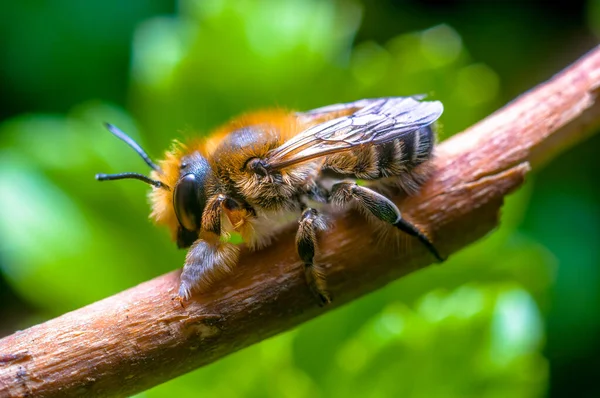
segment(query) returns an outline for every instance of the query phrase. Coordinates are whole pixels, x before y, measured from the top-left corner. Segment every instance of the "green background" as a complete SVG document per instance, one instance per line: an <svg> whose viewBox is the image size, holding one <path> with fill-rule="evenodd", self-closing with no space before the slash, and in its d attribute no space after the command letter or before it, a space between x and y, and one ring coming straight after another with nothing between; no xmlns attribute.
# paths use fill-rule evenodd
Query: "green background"
<svg viewBox="0 0 600 398"><path fill-rule="evenodd" d="M238 113L259 107L281 105L304 109L369 97L423 93L444 102L442 140L474 123L523 92L550 77L597 44L600 33L600 5L597 1L547 2L331 1L137 0L127 1L28 0L0 5L0 335L5 335L97 300L178 267L185 255L169 240L167 231L154 227L148 219L147 186L136 182L96 183L95 172L148 171L140 159L102 127L104 120L115 124L141 143L155 159L160 157L174 139L191 130L203 134ZM416 272L369 296L199 370L144 392L139 397L195 396L270 397L479 397L600 396L596 382L600 367L600 189L597 168L600 137L595 137L552 162L506 201L500 228L440 266Z"/></svg>

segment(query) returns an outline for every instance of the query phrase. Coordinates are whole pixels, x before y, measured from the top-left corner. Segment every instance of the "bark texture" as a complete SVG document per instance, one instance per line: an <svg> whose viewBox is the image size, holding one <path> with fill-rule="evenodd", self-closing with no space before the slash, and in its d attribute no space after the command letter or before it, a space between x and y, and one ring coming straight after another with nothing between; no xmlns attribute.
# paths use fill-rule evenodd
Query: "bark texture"
<svg viewBox="0 0 600 398"><path fill-rule="evenodd" d="M0 397L106 397L129 396L176 377L308 320L372 291L408 273L433 263L432 257L416 242L409 240L410 250L399 250L387 240L381 239L360 215L351 212L333 216L333 229L321 238L317 262L326 265L328 283L334 300L330 307L319 308L305 284L302 266L295 251L293 229L283 234L275 245L258 253L243 252L236 274L218 283L209 293L195 296L184 308L175 300L180 270L163 275L118 294L12 335L0 340ZM522 184L527 173L593 133L600 123L600 105L595 101L600 83L600 48L596 48L554 78L526 93L476 125L437 146L434 175L418 196L404 200L396 198L404 216L428 230L442 255L447 256L489 233L497 226L504 197Z"/></svg>

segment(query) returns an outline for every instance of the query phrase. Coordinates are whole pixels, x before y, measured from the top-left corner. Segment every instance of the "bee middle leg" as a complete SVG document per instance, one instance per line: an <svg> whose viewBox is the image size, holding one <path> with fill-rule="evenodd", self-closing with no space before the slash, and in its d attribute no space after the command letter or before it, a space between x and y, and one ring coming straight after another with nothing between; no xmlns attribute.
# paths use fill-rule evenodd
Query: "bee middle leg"
<svg viewBox="0 0 600 398"><path fill-rule="evenodd" d="M380 220L388 223L408 234L417 238L439 262L444 261L429 238L420 230L414 225L402 218L401 213L397 206L389 199L383 195L363 186L360 186L353 182L340 182L333 186L331 192L331 201L335 204L342 206L346 205L352 202L356 203L362 210Z"/></svg>
<svg viewBox="0 0 600 398"><path fill-rule="evenodd" d="M315 209L311 208L306 208L301 215L299 222L299 227L296 236L296 241L297 251L304 264L305 277L308 285L311 291L319 301L321 306L328 304L332 301L327 290L324 273L320 266L313 262L317 245L317 232L321 231L326 229L326 224Z"/></svg>

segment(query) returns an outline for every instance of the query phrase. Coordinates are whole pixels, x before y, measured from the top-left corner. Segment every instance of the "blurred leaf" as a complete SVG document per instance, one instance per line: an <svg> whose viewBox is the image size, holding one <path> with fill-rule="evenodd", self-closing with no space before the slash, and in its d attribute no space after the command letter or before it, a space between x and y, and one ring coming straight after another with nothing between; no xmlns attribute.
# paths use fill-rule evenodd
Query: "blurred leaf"
<svg viewBox="0 0 600 398"><path fill-rule="evenodd" d="M54 111L64 111L74 103L87 99L89 95L109 100L122 100L127 77L124 71L128 61L129 42L136 22L158 13L169 12L172 1L156 0L122 2L117 0L89 1L57 0L50 2L42 2L34 0L24 0L15 2L5 2L0 13L0 36L2 40L0 59L3 69L5 90L21 94L11 97L11 101L23 101L28 109L50 109Z"/></svg>
<svg viewBox="0 0 600 398"><path fill-rule="evenodd" d="M146 221L149 211L143 197L148 188L140 184L124 184L116 183L101 186L93 179L97 171L111 171L109 164L118 164L120 159L125 170L139 168L142 163L133 152L102 127L101 120L111 120L123 126L131 125L120 111L102 104L90 104L78 107L69 118L54 116L25 116L5 122L0 128L0 147L5 152L1 158L0 183L2 190L0 217L0 237L5 258L2 264L7 277L26 298L40 307L58 314L110 295L179 265L181 260L174 260L174 250L167 238ZM144 222L148 225L143 231L139 226ZM122 151L123 157L114 157Z"/></svg>

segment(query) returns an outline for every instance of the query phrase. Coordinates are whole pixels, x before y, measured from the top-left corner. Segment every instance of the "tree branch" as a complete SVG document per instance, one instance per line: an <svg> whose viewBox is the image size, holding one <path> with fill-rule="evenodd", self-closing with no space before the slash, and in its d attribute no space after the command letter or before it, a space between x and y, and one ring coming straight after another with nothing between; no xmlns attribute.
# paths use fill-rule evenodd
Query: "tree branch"
<svg viewBox="0 0 600 398"><path fill-rule="evenodd" d="M0 340L0 396L66 397L80 394L88 397L127 396L169 380L292 327L381 287L403 275L430 264L433 258L420 246L411 241L411 250L396 251L376 244L378 238L359 215L350 212L334 216L332 231L321 238L319 262L327 265L327 278L335 302L329 308L319 308L305 285L302 267L293 244L293 229L282 235L274 246L257 253L243 252L236 274L216 284L211 292L197 296L184 308L174 299L178 285L179 269L103 300L19 332ZM444 142L437 148L436 173L419 196L398 203L406 216L429 230L442 255L449 255L490 232L498 223L498 215L505 196L520 186L526 174L593 133L600 123L600 105L595 102L600 80L600 46L544 84L525 94L476 125Z"/></svg>

